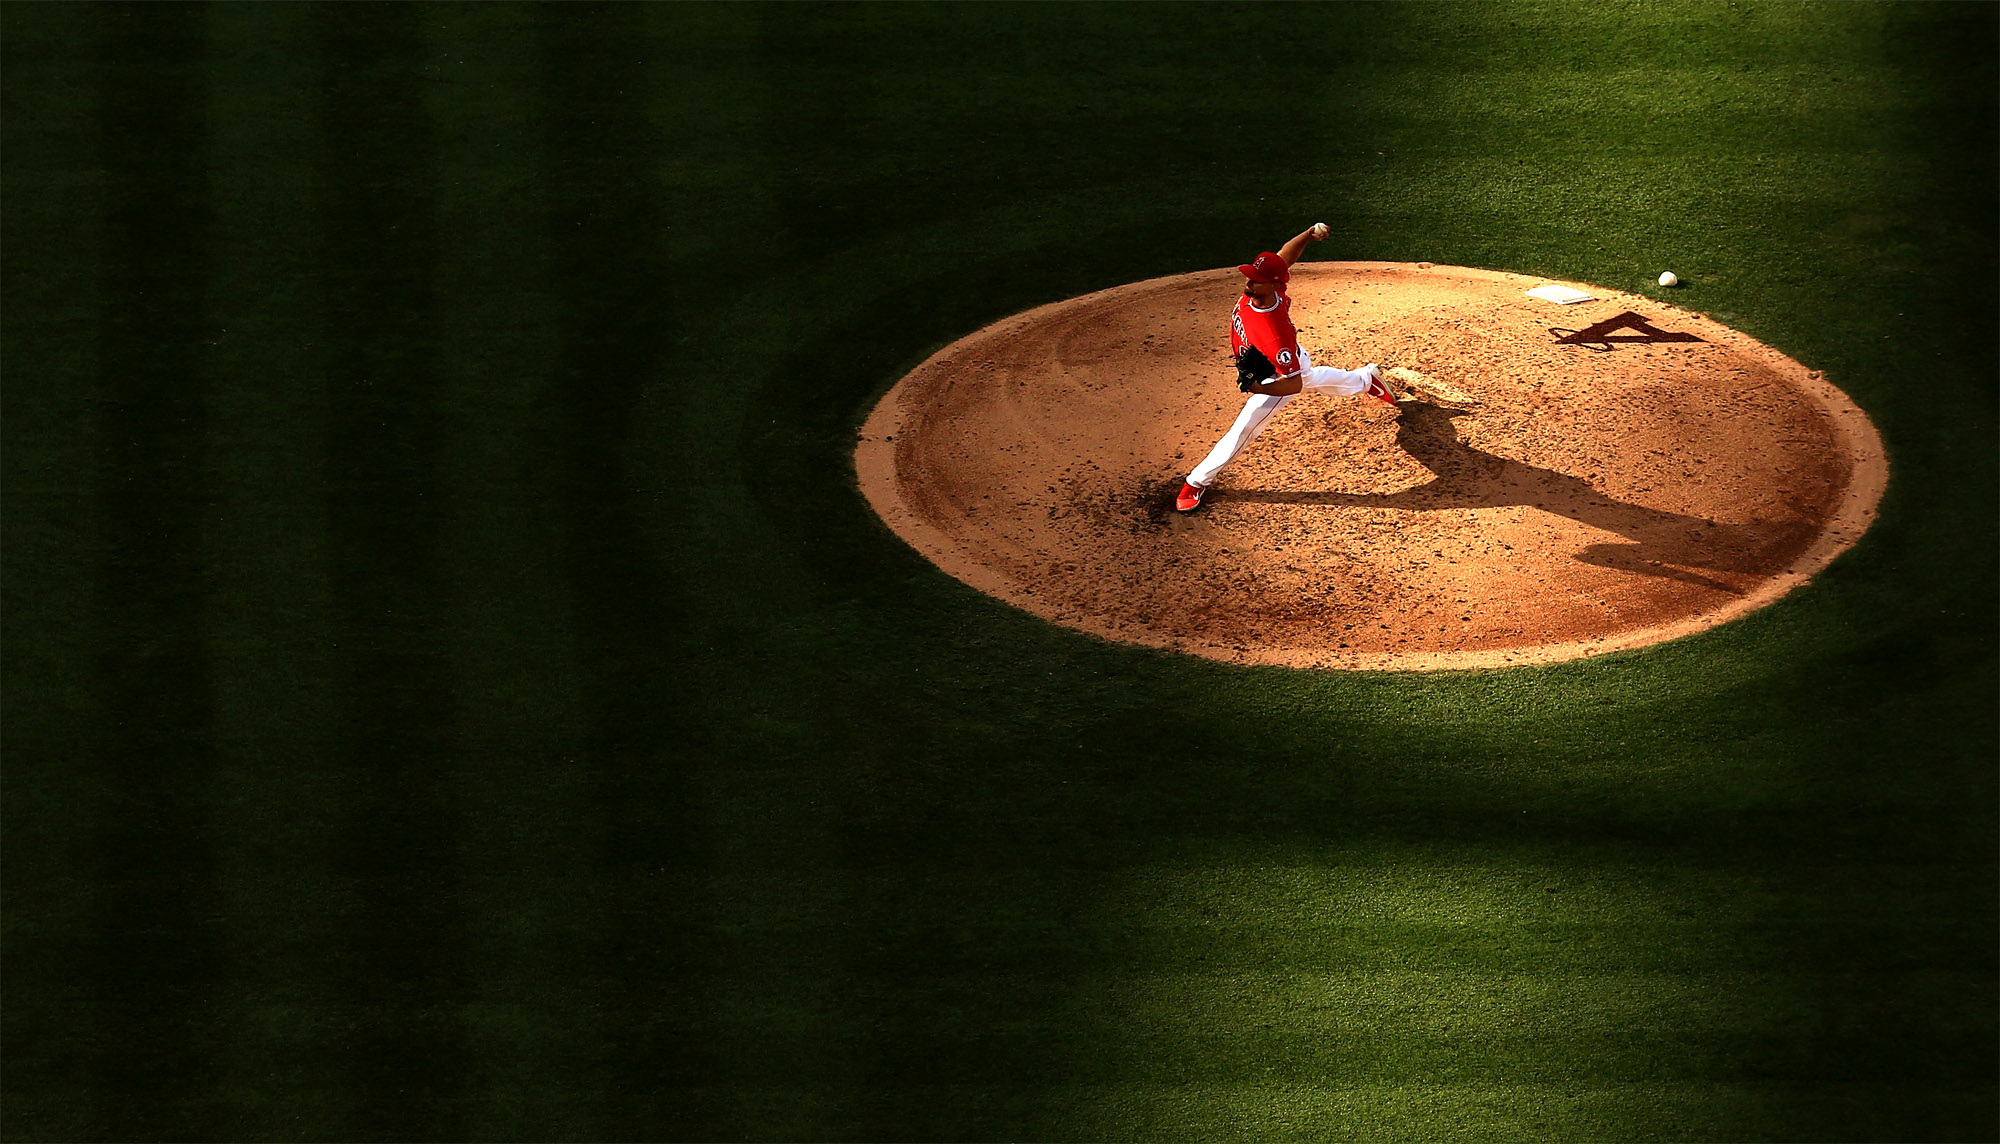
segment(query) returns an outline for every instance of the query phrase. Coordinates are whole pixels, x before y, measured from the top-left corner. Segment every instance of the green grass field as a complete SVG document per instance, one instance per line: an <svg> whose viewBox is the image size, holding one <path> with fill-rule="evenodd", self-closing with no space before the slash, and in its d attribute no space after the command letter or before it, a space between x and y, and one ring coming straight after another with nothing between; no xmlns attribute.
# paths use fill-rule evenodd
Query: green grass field
<svg viewBox="0 0 2000 1144"><path fill-rule="evenodd" d="M4 126L4 1103L5 1139L1995 1140L1996 1107L1996 631L1996 217L1996 6L1935 4L1507 3L1252 6L88 6L0 5ZM1893 462L1879 524L1808 589L1710 634L1600 660L1493 672L1387 675L1234 668L1059 631L945 577L874 519L848 460L859 422L896 377L944 343L1023 308L1133 280L1237 263L1322 218L1335 232L1312 256L1479 265L1651 293L1662 268L1685 280L1672 297L1821 368L1876 420Z"/></svg>

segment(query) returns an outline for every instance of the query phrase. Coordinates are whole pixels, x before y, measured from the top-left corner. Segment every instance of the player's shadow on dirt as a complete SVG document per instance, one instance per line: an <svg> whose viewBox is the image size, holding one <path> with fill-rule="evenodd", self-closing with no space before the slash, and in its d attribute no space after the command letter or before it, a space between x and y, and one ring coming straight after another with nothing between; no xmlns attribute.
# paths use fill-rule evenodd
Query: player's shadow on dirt
<svg viewBox="0 0 2000 1144"><path fill-rule="evenodd" d="M1423 512L1447 509L1522 506L1538 508L1629 539L1630 543L1596 543L1575 555L1583 563L1665 578L1739 595L1745 590L1696 571L1767 574L1782 568L1804 550L1816 530L1801 519L1738 526L1614 500L1581 478L1475 450L1459 438L1452 420L1469 412L1411 401L1399 407L1397 443L1436 476L1432 481L1400 492L1381 494L1247 489L1230 492L1231 499L1251 502L1369 507Z"/></svg>

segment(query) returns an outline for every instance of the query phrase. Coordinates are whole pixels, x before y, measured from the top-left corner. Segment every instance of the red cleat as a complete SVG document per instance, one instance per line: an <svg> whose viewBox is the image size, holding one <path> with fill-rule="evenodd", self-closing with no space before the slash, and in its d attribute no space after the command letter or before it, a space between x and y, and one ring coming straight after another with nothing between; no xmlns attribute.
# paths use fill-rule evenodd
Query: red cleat
<svg viewBox="0 0 2000 1144"><path fill-rule="evenodd" d="M1175 505L1176 510L1182 512L1189 512L1199 507L1206 489L1185 482L1176 500Z"/></svg>
<svg viewBox="0 0 2000 1144"><path fill-rule="evenodd" d="M1384 381L1380 367L1372 364L1364 368L1370 371L1370 380L1367 388L1364 392L1368 395L1393 405L1400 401L1400 395Z"/></svg>

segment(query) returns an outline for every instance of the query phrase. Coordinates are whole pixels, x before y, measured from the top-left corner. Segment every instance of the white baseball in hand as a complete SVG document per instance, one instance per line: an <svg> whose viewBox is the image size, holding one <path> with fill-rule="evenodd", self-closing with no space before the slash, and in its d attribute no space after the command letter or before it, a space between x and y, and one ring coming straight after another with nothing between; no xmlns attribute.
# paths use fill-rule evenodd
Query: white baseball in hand
<svg viewBox="0 0 2000 1144"><path fill-rule="evenodd" d="M1315 223L1310 229L1310 234L1314 240L1324 240L1329 233L1329 228L1326 223Z"/></svg>

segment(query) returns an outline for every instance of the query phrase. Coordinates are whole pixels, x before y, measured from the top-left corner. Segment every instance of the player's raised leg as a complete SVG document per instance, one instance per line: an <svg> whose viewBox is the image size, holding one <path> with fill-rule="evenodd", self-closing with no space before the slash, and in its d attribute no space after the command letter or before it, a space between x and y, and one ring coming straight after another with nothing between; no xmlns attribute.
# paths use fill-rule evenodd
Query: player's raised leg
<svg viewBox="0 0 2000 1144"><path fill-rule="evenodd" d="M1392 404L1398 400L1398 396L1383 378L1381 368L1373 362L1353 371L1313 365L1308 354L1301 349L1301 390L1345 396L1366 394Z"/></svg>

